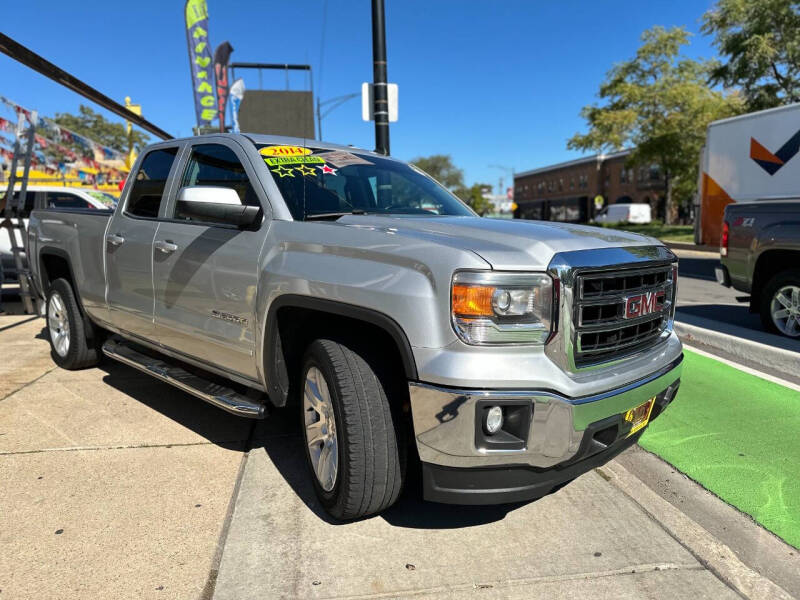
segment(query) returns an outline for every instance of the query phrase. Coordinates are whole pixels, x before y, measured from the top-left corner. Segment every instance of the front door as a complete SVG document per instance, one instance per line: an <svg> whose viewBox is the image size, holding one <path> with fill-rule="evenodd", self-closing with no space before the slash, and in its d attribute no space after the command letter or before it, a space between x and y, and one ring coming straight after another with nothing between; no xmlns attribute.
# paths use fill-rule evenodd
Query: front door
<svg viewBox="0 0 800 600"><path fill-rule="evenodd" d="M178 147L152 149L142 160L125 199L112 218L107 229L104 243L106 262L106 296L111 324L121 330L149 340L153 338L153 243L159 223L158 219L163 200L167 195L167 183L178 153Z"/></svg>
<svg viewBox="0 0 800 600"><path fill-rule="evenodd" d="M224 368L248 378L257 379L255 364L255 310L258 279L258 259L268 221L246 231L229 225L195 220L181 213L176 202L172 202L156 234L154 255L155 319L157 336L161 345L198 360ZM235 190L243 204L262 205L251 183L252 172L248 173L247 160L235 142L198 143L192 147L182 174L176 178L176 197L181 187L196 186L227 187Z"/></svg>

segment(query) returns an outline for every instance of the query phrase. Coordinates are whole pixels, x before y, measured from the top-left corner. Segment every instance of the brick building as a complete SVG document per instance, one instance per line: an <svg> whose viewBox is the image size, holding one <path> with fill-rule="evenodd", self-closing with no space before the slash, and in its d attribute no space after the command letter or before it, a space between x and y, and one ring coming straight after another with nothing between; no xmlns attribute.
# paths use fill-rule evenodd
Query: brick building
<svg viewBox="0 0 800 600"><path fill-rule="evenodd" d="M573 222L586 222L592 219L596 213L594 198L599 195L603 197L604 205L619 203L647 203L651 205L653 218L663 219L665 199L665 181L657 164L647 167L632 167L626 164L630 150L609 154L600 154L519 173L514 176L514 198L517 208L514 213L515 218L534 219Z"/></svg>

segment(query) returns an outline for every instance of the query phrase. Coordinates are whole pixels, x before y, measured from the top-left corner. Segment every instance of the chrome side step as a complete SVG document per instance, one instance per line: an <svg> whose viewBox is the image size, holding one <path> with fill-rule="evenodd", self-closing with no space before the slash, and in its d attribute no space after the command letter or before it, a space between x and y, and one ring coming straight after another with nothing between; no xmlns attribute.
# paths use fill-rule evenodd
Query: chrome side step
<svg viewBox="0 0 800 600"><path fill-rule="evenodd" d="M212 382L162 360L148 356L134 349L124 339L114 335L104 343L102 350L105 355L133 367L198 397L207 402L237 416L258 419L266 418L266 405L256 402L229 388Z"/></svg>

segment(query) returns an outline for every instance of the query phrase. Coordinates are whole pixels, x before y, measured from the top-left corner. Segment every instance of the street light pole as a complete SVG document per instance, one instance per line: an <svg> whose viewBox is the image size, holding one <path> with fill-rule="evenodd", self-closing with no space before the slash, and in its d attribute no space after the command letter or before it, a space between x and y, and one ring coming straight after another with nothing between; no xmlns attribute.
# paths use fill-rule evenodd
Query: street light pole
<svg viewBox="0 0 800 600"><path fill-rule="evenodd" d="M390 152L387 77L385 29L384 0L372 0L372 26L373 48L373 102L375 126L375 152L388 156Z"/></svg>
<svg viewBox="0 0 800 600"><path fill-rule="evenodd" d="M501 170L505 172L511 176L511 184L512 190L514 186L515 168L513 167L509 167L501 165L492 164L487 166L491 168L495 168ZM502 194L502 189L501 192Z"/></svg>
<svg viewBox="0 0 800 600"><path fill-rule="evenodd" d="M322 134L322 120L332 111L349 100L361 96L361 92L357 92L336 97L323 101L318 98L317 101L316 112L317 116L319 141L323 139ZM325 112L322 112L322 107L326 106L331 105Z"/></svg>

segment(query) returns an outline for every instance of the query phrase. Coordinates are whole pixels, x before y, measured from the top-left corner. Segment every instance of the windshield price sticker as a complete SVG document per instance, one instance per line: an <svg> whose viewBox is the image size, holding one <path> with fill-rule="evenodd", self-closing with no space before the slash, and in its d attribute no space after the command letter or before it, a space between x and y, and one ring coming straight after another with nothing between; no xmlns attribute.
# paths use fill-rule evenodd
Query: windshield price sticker
<svg viewBox="0 0 800 600"><path fill-rule="evenodd" d="M312 149L298 146L268 146L260 149L259 152L262 156L302 156L312 154Z"/></svg>
<svg viewBox="0 0 800 600"><path fill-rule="evenodd" d="M324 164L325 162L320 156L281 156L279 157L265 157L264 159L267 165L274 166L285 164Z"/></svg>
<svg viewBox="0 0 800 600"><path fill-rule="evenodd" d="M335 167L340 168L351 165L372 165L372 163L354 154L344 151L331 151L321 154L325 161Z"/></svg>

